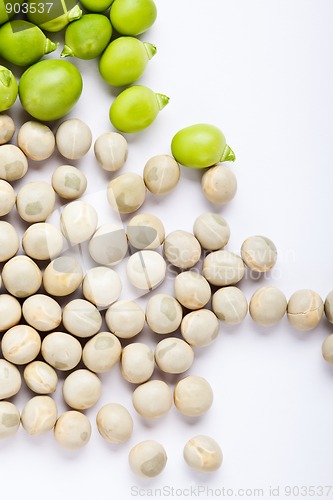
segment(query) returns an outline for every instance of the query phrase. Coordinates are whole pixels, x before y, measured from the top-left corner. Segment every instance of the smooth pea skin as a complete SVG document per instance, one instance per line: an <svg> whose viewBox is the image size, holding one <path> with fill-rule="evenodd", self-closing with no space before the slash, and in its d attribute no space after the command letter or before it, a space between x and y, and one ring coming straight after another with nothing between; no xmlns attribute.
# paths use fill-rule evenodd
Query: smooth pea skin
<svg viewBox="0 0 333 500"><path fill-rule="evenodd" d="M18 86L15 78L12 72L4 66L0 66L0 112L4 111L8 109L13 105L16 100L18 93Z"/></svg>
<svg viewBox="0 0 333 500"><path fill-rule="evenodd" d="M22 20L14 20L3 25L0 29L0 55L10 62L19 66L27 66L36 62L44 55L54 51L58 45L47 38L39 27L29 22Z"/></svg>
<svg viewBox="0 0 333 500"><path fill-rule="evenodd" d="M57 32L63 29L71 22L78 19L82 16L82 11L75 0L65 0L48 2L48 0L37 0L27 0L28 7L27 18L33 23L40 27L41 29L52 32Z"/></svg>
<svg viewBox="0 0 333 500"><path fill-rule="evenodd" d="M60 57L73 56L81 59L88 60L95 58L101 55L104 50L107 46L111 38L112 32L112 27L110 21L106 16L99 14L87 14L80 19L70 24L67 28L65 34L65 44Z"/></svg>
<svg viewBox="0 0 333 500"><path fill-rule="evenodd" d="M90 11L93 12L102 12L106 10L110 7L114 0L82 0L80 1L81 5Z"/></svg>
<svg viewBox="0 0 333 500"><path fill-rule="evenodd" d="M156 19L157 15L157 11L156 6L153 0L115 0L112 5L110 11L110 16L111 24L113 25L117 32L123 35L127 35L136 36L146 31L150 27L152 26Z"/></svg>
<svg viewBox="0 0 333 500"><path fill-rule="evenodd" d="M110 120L113 126L121 132L130 133L136 133L148 127L156 118L158 114L169 102L169 97L162 94L156 93L146 86L136 85L126 89L118 95L111 105L110 112Z"/></svg>
<svg viewBox="0 0 333 500"><path fill-rule="evenodd" d="M42 121L49 121L58 119L66 115L72 108L78 100L82 92L83 84L81 74L75 66L67 61L55 60L49 60L41 61L28 68L23 74L20 80L19 87L19 96L23 108L35 118Z"/></svg>
<svg viewBox="0 0 333 500"><path fill-rule="evenodd" d="M182 129L176 133L172 140L171 147L172 153L177 162L187 167L198 169L202 169L214 165L219 162L235 160L235 154L227 144L225 137L221 130L215 126L207 124L196 124Z"/></svg>
<svg viewBox="0 0 333 500"><path fill-rule="evenodd" d="M0 26L15 16L14 4L16 9L23 3L23 0L0 0Z"/></svg>
<svg viewBox="0 0 333 500"><path fill-rule="evenodd" d="M133 37L120 37L109 44L102 56L99 63L99 70L102 77L106 82L113 86L123 86L131 84L141 77L149 61L156 54L156 47L149 43L143 42Z"/></svg>

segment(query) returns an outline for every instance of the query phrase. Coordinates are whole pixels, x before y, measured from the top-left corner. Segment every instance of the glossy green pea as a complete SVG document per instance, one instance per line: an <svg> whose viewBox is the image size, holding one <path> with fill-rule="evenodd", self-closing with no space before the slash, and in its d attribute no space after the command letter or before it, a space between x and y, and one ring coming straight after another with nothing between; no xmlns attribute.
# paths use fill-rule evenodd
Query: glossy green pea
<svg viewBox="0 0 333 500"><path fill-rule="evenodd" d="M156 53L156 47L150 43L142 42L136 38L132 37L121 37L111 42L104 52L99 63L99 70L101 75L106 82L113 86L122 86L130 84L136 81L143 73L149 61Z"/></svg>
<svg viewBox="0 0 333 500"><path fill-rule="evenodd" d="M41 61L32 66L25 71L22 76L19 83L19 97L23 107L30 115L39 120L44 121L56 120L66 115L72 108L80 97L83 85L81 75L77 68L72 64L66 61L49 59Z"/></svg>
<svg viewBox="0 0 333 500"><path fill-rule="evenodd" d="M115 0L81 0L80 3L87 9L92 12L103 12L109 8L113 2Z"/></svg>
<svg viewBox="0 0 333 500"><path fill-rule="evenodd" d="M70 24L67 28L65 34L65 45L61 54L61 57L74 56L78 58L87 60L95 58L102 54L102 53L107 46L111 38L112 32L112 27L110 21L105 15L97 14L86 14L80 19Z"/></svg>
<svg viewBox="0 0 333 500"><path fill-rule="evenodd" d="M16 100L18 93L18 87L17 82L12 72L4 66L0 66L0 112L4 111L8 109L13 105Z"/></svg>
<svg viewBox="0 0 333 500"><path fill-rule="evenodd" d="M110 19L112 25L118 33L125 35L136 36L146 31L150 27L152 26L156 19L157 15L157 11L156 6L153 0L114 0L111 6L110 13Z"/></svg>
<svg viewBox="0 0 333 500"><path fill-rule="evenodd" d="M154 121L158 114L169 102L169 97L153 92L150 88L140 85L136 85L126 89L118 95L112 104L110 110L110 120L113 126L121 132L130 133L138 132L148 127Z"/></svg>
<svg viewBox="0 0 333 500"><path fill-rule="evenodd" d="M176 133L172 140L171 147L172 153L177 162L184 166L199 169L209 167L219 162L235 160L235 154L227 144L224 136L220 129L215 126L207 124L196 124L185 128Z"/></svg>
<svg viewBox="0 0 333 500"><path fill-rule="evenodd" d="M44 55L54 51L58 45L54 43L46 37L40 28L29 22L22 20L13 20L0 27L0 56L12 63L19 66L27 66L36 62Z"/></svg>
<svg viewBox="0 0 333 500"><path fill-rule="evenodd" d="M0 25L1 25L13 18L15 14L19 12L21 4L22 4L24 0L0 0Z"/></svg>
<svg viewBox="0 0 333 500"><path fill-rule="evenodd" d="M78 19L82 16L82 11L76 1L72 0L44 1L46 0L27 0L27 16L28 20L40 27L42 29L51 32L57 32L63 29L71 22Z"/></svg>

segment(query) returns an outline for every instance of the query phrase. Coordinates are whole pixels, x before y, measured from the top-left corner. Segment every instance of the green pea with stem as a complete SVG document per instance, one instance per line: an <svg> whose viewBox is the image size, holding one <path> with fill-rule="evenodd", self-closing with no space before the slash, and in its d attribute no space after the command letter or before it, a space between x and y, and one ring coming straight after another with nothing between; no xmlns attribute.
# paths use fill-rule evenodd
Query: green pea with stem
<svg viewBox="0 0 333 500"><path fill-rule="evenodd" d="M27 17L29 21L37 25L43 30L51 32L57 32L63 29L71 22L75 20L80 19L82 15L82 11L75 0L60 0L51 2L43 0L27 0Z"/></svg>
<svg viewBox="0 0 333 500"><path fill-rule="evenodd" d="M102 77L106 82L113 86L124 86L134 83L143 73L149 61L156 54L156 47L150 43L140 41L136 38L128 36L124 36L116 39L110 43L102 55L99 64L99 70Z"/></svg>
<svg viewBox="0 0 333 500"><path fill-rule="evenodd" d="M93 59L101 55L109 43L112 33L112 27L110 21L105 15L99 14L85 14L80 19L69 24L65 32L65 44L60 57L74 56L81 59L88 60Z"/></svg>
<svg viewBox="0 0 333 500"><path fill-rule="evenodd" d="M12 72L4 66L0 66L0 112L7 110L13 105L16 100L18 93L18 85L16 80Z"/></svg>
<svg viewBox="0 0 333 500"><path fill-rule="evenodd" d="M182 129L175 134L172 140L171 147L172 153L177 162L184 166L197 169L201 169L209 167L217 163L227 161L235 161L235 155L231 148L227 145L225 137L219 128L213 125L207 124L196 124Z"/></svg>
<svg viewBox="0 0 333 500"><path fill-rule="evenodd" d="M126 89L117 96L110 108L110 120L113 126L118 130L125 133L136 133L148 127L156 118L158 114L169 102L169 97L162 94L156 93L148 87L141 85L135 85Z"/></svg>
<svg viewBox="0 0 333 500"><path fill-rule="evenodd" d="M119 34L133 36L141 34L154 24L157 16L157 9L153 0L114 0L111 6L110 15L111 24Z"/></svg>
<svg viewBox="0 0 333 500"><path fill-rule="evenodd" d="M39 60L44 55L54 51L58 45L47 38L40 28L27 21L21 20L12 20L0 27L0 56L13 64L20 66L28 66L33 64Z"/></svg>

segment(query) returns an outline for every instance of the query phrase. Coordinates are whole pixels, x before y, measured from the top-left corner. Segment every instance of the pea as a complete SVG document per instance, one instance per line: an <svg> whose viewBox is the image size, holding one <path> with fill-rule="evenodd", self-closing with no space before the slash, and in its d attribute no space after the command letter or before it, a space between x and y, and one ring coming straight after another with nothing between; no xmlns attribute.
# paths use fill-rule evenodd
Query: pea
<svg viewBox="0 0 333 500"><path fill-rule="evenodd" d="M15 78L12 72L4 66L0 66L0 112L4 111L8 109L13 105L16 100L18 92L18 86Z"/></svg>
<svg viewBox="0 0 333 500"><path fill-rule="evenodd" d="M19 6L23 3L24 0L0 0L0 25L1 25L13 18L15 14L15 10L17 10Z"/></svg>
<svg viewBox="0 0 333 500"><path fill-rule="evenodd" d="M124 36L114 40L109 45L104 52L99 63L99 70L102 77L108 84L115 86L124 86L133 83L143 74L148 62L156 54L156 47L149 43L143 42L133 37Z"/></svg>
<svg viewBox="0 0 333 500"><path fill-rule="evenodd" d="M27 17L29 21L35 24L44 30L51 32L57 32L61 30L65 27L72 21L79 19L82 15L82 11L75 0L64 0L53 2L42 0L27 0Z"/></svg>
<svg viewBox="0 0 333 500"><path fill-rule="evenodd" d="M99 14L87 14L80 19L70 24L67 28L65 34L65 45L61 54L61 57L72 56L87 60L95 58L101 54L107 46L111 38L112 32L112 27L110 22L106 16Z"/></svg>
<svg viewBox="0 0 333 500"><path fill-rule="evenodd" d="M111 23L117 32L123 35L128 35L135 36L145 32L148 28L152 26L156 19L157 15L157 11L156 6L153 0L114 0L110 10L110 17Z"/></svg>
<svg viewBox="0 0 333 500"><path fill-rule="evenodd" d="M78 100L81 94L83 86L81 74L75 66L67 61L55 60L45 60L37 63L26 70L21 77L19 84L19 97L23 108L35 118L42 121L56 120L66 115L72 108Z"/></svg>
<svg viewBox="0 0 333 500"><path fill-rule="evenodd" d="M114 0L82 0L80 1L81 5L90 11L93 12L102 12L106 10L110 7Z"/></svg>
<svg viewBox="0 0 333 500"><path fill-rule="evenodd" d="M150 88L140 85L136 85L126 89L118 95L111 105L110 112L110 120L113 126L120 131L127 133L133 133L141 131L150 125L156 118L158 114L169 102L169 97L153 92Z"/></svg>
<svg viewBox="0 0 333 500"><path fill-rule="evenodd" d="M14 20L3 25L0 29L0 55L8 61L19 66L28 66L38 61L43 55L54 51L57 47L59 43L54 43L46 37L40 28L29 22L22 20Z"/></svg>
<svg viewBox="0 0 333 500"><path fill-rule="evenodd" d="M220 129L215 126L207 124L196 124L185 128L176 133L172 140L171 147L172 153L177 162L187 167L198 169L202 169L213 165L219 162L235 160L235 155L231 148L226 144L226 140Z"/></svg>

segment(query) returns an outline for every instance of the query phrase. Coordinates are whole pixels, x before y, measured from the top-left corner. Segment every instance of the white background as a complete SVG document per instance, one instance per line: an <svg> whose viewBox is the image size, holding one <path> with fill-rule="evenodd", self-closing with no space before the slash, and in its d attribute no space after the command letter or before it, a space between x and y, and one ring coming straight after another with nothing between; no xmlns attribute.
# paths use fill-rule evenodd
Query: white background
<svg viewBox="0 0 333 500"><path fill-rule="evenodd" d="M145 162L154 154L170 153L171 137L182 127L202 121L220 126L238 157L234 167L239 186L237 196L227 207L214 207L204 199L200 186L200 172L182 169L181 181L175 191L163 198L148 197L140 212L152 212L161 217L167 232L177 229L192 230L193 221L201 212L215 210L222 214L231 226L231 237L228 248L238 253L244 238L259 233L271 238L278 248L279 260L272 273L259 281L244 280L240 285L249 299L256 288L268 283L280 287L288 297L299 288L313 288L324 298L333 287L332 245L333 235L331 218L333 177L332 160L333 91L332 49L333 43L333 5L331 0L157 0L158 18L155 25L140 38L157 45L158 51L139 82L171 97L170 102L150 128L129 138L129 158L123 170L141 173ZM206 377L214 388L215 398L211 411L197 420L186 419L174 409L162 419L148 423L137 416L131 405L132 386L122 381L117 367L101 378L104 384L100 403L86 412L93 425L91 441L83 450L71 453L60 449L51 434L32 438L21 428L16 436L0 443L2 497L65 498L107 500L112 498L129 499L132 493L149 494L148 488L172 487L184 489L201 485L215 489L232 488L235 497L239 488L263 488L268 499L270 486L280 486L280 498L284 498L284 485L333 486L333 370L321 357L321 343L333 329L326 319L311 333L298 333L290 327L286 318L276 327L266 329L256 326L249 316L240 327L223 327L214 345L197 352L195 363L189 372ZM112 128L108 120L108 111L115 94L100 78L96 62L74 61L82 72L84 83L82 98L69 116L81 118L91 126L94 138ZM94 421L97 410L106 402L119 402L128 407L136 422L131 440L118 448L110 445L99 436ZM194 473L183 463L182 450L187 439L199 433L212 435L220 444L224 455L224 464L218 472L207 476ZM159 441L166 447L168 462L165 471L153 481L142 481L133 476L127 464L128 451L139 441L152 438ZM102 172L91 152L78 164L89 178L89 193L103 192L111 175ZM31 162L29 174L15 187L33 179L50 179L54 167L67 161L57 156L40 166ZM28 119L17 101L12 112L18 124ZM153 345L161 338L146 331L137 339ZM32 393L24 392L13 399L21 410ZM60 413L68 408L61 401L61 382L56 397ZM100 215L100 222L108 221L108 206ZM159 291L173 289L168 279ZM165 378L172 386L177 378Z"/></svg>

